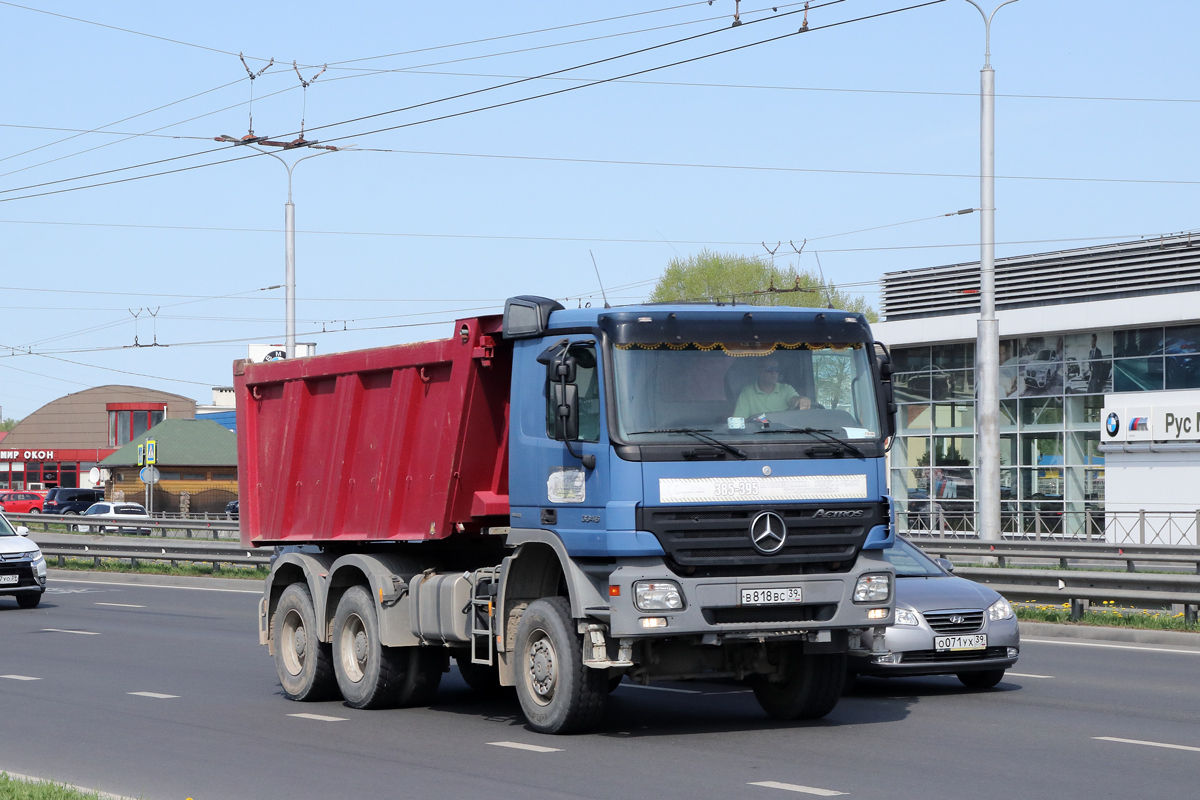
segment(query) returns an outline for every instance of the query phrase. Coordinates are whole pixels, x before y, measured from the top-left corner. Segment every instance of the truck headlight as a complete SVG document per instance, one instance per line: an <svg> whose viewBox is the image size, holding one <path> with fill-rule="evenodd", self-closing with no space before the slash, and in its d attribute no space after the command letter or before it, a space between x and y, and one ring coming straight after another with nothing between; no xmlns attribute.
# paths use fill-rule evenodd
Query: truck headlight
<svg viewBox="0 0 1200 800"><path fill-rule="evenodd" d="M1014 613L1010 604L1005 598L1000 598L988 608L988 619L994 621L1006 620L1013 617Z"/></svg>
<svg viewBox="0 0 1200 800"><path fill-rule="evenodd" d="M876 603L888 601L891 594L891 576L887 574L867 574L859 577L856 584L853 597L854 603Z"/></svg>
<svg viewBox="0 0 1200 800"><path fill-rule="evenodd" d="M919 626L919 621L917 615L914 611L898 607L895 610L895 625L912 626Z"/></svg>
<svg viewBox="0 0 1200 800"><path fill-rule="evenodd" d="M680 587L672 581L639 581L634 583L635 605L641 611L664 610L679 610L683 608L684 604Z"/></svg>

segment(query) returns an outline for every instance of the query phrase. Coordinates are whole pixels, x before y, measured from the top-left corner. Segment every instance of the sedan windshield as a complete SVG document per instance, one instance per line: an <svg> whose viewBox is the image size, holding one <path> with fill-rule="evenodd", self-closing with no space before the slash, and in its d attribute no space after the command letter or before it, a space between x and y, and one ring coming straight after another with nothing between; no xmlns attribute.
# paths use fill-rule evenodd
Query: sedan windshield
<svg viewBox="0 0 1200 800"><path fill-rule="evenodd" d="M613 353L619 436L630 443L674 443L682 432L702 433L725 440L738 439L743 443L774 441L810 441L821 433L846 440L878 438L881 430L867 348L861 343L838 344L797 342L749 343L616 343Z"/></svg>
<svg viewBox="0 0 1200 800"><path fill-rule="evenodd" d="M938 565L916 547L898 536L892 548L881 551L887 561L895 567L897 577L941 577L946 574Z"/></svg>

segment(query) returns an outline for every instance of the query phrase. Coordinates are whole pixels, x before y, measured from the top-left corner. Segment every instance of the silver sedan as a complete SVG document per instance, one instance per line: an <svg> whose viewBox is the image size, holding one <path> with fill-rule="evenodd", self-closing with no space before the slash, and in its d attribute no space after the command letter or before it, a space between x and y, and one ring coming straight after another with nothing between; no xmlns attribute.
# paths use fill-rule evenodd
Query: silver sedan
<svg viewBox="0 0 1200 800"><path fill-rule="evenodd" d="M911 543L898 538L895 546L883 552L896 569L896 623L886 629L885 642L886 654L852 653L849 662L850 675L866 675L886 677L940 675L956 675L963 684L972 688L990 688L1001 681L1006 670L1015 664L1019 656L1020 640L1017 620L1011 605L999 594L986 586L952 575L950 561L931 559ZM862 643L868 652L875 645L870 631L862 635Z"/></svg>

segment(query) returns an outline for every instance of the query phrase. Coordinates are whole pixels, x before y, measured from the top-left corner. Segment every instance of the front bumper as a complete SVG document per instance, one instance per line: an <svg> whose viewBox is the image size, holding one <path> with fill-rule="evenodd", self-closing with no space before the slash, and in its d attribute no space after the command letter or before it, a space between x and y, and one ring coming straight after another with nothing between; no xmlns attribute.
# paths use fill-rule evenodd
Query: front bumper
<svg viewBox="0 0 1200 800"><path fill-rule="evenodd" d="M906 676L938 675L1011 668L1019 658L1020 638L1017 620L1013 617L1007 620L985 622L979 632L988 636L986 650L957 653L941 653L934 650L934 637L941 634L935 633L922 618L920 626L892 626L887 628L884 639L886 650L900 658L900 663L878 663L869 654L852 652L848 666L852 671L863 675L900 677ZM875 638L870 630L861 636L863 647L870 649ZM1018 656L1008 657L1009 648L1017 649Z"/></svg>
<svg viewBox="0 0 1200 800"><path fill-rule="evenodd" d="M863 628L892 624L894 617L895 580L889 600L877 603L859 604L851 602L854 588L860 574L892 573L890 565L870 551L864 551L851 571L840 573L695 578L676 575L659 558L631 559L612 571L609 584L620 588L620 596L610 596L610 633L618 637L668 637L684 635L716 635L721 639L743 639L764 636L778 637L834 629ZM641 580L672 581L680 587L685 604L684 609L643 611L635 607L634 583ZM742 605L741 589L794 588L801 589L801 602L775 605ZM667 627L643 628L641 618L664 618ZM868 610L886 608L886 616L877 620L868 619Z"/></svg>
<svg viewBox="0 0 1200 800"><path fill-rule="evenodd" d="M29 592L40 593L45 590L47 569L43 558L35 562L28 561L0 562L0 575L17 575L17 583L0 584L0 595L10 595L21 594Z"/></svg>

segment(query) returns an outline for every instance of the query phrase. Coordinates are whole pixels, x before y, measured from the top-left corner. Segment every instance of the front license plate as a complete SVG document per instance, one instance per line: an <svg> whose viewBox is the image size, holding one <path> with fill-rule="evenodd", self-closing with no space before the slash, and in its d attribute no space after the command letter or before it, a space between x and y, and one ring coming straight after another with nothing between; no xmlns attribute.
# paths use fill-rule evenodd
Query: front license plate
<svg viewBox="0 0 1200 800"><path fill-rule="evenodd" d="M962 636L939 636L934 638L935 650L940 651L960 651L986 649L987 645L987 634L975 634Z"/></svg>
<svg viewBox="0 0 1200 800"><path fill-rule="evenodd" d="M9 575L0 575L0 585L9 584L16 584L19 580L19 576L14 574Z"/></svg>
<svg viewBox="0 0 1200 800"><path fill-rule="evenodd" d="M801 587L782 587L778 588L747 588L741 589L741 605L761 605L795 603L801 601L802 597Z"/></svg>

